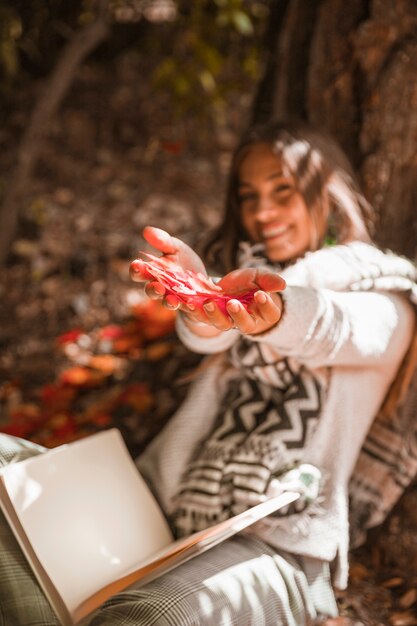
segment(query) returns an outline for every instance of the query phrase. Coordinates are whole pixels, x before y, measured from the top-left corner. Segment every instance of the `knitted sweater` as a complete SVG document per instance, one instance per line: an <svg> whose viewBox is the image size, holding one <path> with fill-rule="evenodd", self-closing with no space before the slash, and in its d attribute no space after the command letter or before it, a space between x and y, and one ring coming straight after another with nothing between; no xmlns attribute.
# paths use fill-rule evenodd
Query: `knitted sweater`
<svg viewBox="0 0 417 626"><path fill-rule="evenodd" d="M262 335L249 337L250 341L259 342L278 354L295 360L317 377L327 381L320 417L313 433L303 450L302 462L317 466L325 478L319 506L308 508L302 513L279 519L267 518L251 530L278 549L329 561L338 560L334 583L342 588L347 584L348 526L348 483L367 433L409 345L414 325L414 310L403 293L415 290L416 269L406 259L382 252L373 246L357 242L351 244L323 249L307 255L281 273L288 285L283 293L284 313L278 325ZM214 355L194 382L184 403L163 430L150 444L138 461L139 468L152 484L161 505L168 515L173 513L174 501L183 475L199 448L211 432L230 379L235 374L228 363L227 353L241 336L237 330L227 331L214 338L200 338L189 331L179 316L177 328L180 338L191 350Z"/></svg>

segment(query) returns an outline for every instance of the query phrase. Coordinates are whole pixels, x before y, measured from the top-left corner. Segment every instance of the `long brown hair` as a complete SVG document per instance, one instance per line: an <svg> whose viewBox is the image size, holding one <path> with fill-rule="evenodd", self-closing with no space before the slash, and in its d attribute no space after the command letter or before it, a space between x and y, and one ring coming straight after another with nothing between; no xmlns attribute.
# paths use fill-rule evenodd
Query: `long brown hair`
<svg viewBox="0 0 417 626"><path fill-rule="evenodd" d="M354 240L371 241L371 230L374 216L372 208L361 192L347 157L332 138L301 123L283 124L279 122L272 122L267 124L253 127L244 135L234 153L229 175L224 215L221 223L209 239L204 249L204 255L212 266L223 271L230 271L236 267L239 242L249 239L242 225L238 197L239 170L241 162L253 145L261 143L269 145L271 149L282 161L283 166L294 178L297 189L303 197L311 216L316 232L312 234L311 251L324 245L326 239L331 239L337 243L346 243Z"/></svg>

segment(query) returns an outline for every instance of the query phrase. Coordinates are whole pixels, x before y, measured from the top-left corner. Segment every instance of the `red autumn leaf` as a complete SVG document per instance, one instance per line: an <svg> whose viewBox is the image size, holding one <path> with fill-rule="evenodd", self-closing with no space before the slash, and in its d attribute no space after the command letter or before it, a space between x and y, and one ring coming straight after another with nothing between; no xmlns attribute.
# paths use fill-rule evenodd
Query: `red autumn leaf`
<svg viewBox="0 0 417 626"><path fill-rule="evenodd" d="M109 325L100 329L98 333L98 340L113 340L119 337L123 334L123 328L118 325Z"/></svg>
<svg viewBox="0 0 417 626"><path fill-rule="evenodd" d="M22 422L18 422L16 423L9 423L1 426L0 431L5 434L11 435L16 437L29 439L31 432L33 428L33 425L28 423Z"/></svg>
<svg viewBox="0 0 417 626"><path fill-rule="evenodd" d="M145 358L150 361L156 361L164 358L169 355L172 351L173 347L172 343L166 342L159 342L151 343L146 349L145 354Z"/></svg>
<svg viewBox="0 0 417 626"><path fill-rule="evenodd" d="M93 368L100 371L106 375L110 375L116 371L120 370L123 364L123 359L114 356L106 354L107 355L96 355L91 357L88 362L89 367Z"/></svg>
<svg viewBox="0 0 417 626"><path fill-rule="evenodd" d="M70 368L62 372L59 377L59 383L76 387L91 387L101 383L105 377L103 373L96 370L92 370L86 367L76 366L77 367Z"/></svg>
<svg viewBox="0 0 417 626"><path fill-rule="evenodd" d="M93 414L91 418L91 423L99 427L104 427L110 425L112 422L112 418L109 414L103 413L98 412L98 413Z"/></svg>
<svg viewBox="0 0 417 626"><path fill-rule="evenodd" d="M42 387L40 391L40 400L43 407L49 412L66 410L71 403L76 393L75 389L69 387L65 387L61 385L47 384Z"/></svg>
<svg viewBox="0 0 417 626"><path fill-rule="evenodd" d="M163 150L171 154L176 155L181 153L184 149L184 142L181 141L171 142L166 141L161 143L161 146Z"/></svg>
<svg viewBox="0 0 417 626"><path fill-rule="evenodd" d="M119 338L113 342L113 348L116 353L122 354L129 353L135 351L142 346L143 341L142 337L138 334L129 334Z"/></svg>
<svg viewBox="0 0 417 626"><path fill-rule="evenodd" d="M186 304L190 303L201 308L206 301L211 300L215 302L224 313L226 313L226 303L231 299L237 299L246 307L250 304L256 290L254 289L245 292L233 293L228 293L222 290L218 287L207 277L202 274L194 272L190 270L185 270L170 260L164 257L157 257L148 253L142 252L141 254L150 260L142 260L146 270L151 277L165 288L167 295L173 294L180 302Z"/></svg>
<svg viewBox="0 0 417 626"><path fill-rule="evenodd" d="M154 403L154 400L148 385L144 383L135 383L128 386L122 393L120 397L120 404L129 405L137 411L143 413L149 410Z"/></svg>
<svg viewBox="0 0 417 626"><path fill-rule="evenodd" d="M56 342L61 346L65 345L69 343L73 343L77 341L77 340L83 333L80 329L76 328L69 331L57 337Z"/></svg>

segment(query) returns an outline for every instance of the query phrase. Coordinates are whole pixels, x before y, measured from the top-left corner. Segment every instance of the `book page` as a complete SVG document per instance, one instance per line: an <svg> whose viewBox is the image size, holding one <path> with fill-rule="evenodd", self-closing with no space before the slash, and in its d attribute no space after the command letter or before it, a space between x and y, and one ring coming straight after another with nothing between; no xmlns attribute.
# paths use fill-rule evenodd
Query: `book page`
<svg viewBox="0 0 417 626"><path fill-rule="evenodd" d="M127 450L119 431L112 429L55 449L33 458L4 467L0 473L23 529L37 557L71 613L87 598L106 585L147 561L151 555L172 543L172 533L155 499L139 473Z"/></svg>
<svg viewBox="0 0 417 626"><path fill-rule="evenodd" d="M301 495L297 492L285 492L277 496L269 499L235 516L182 539L177 540L156 554L147 562L123 577L111 583L86 600L77 610L75 614L78 621L82 619L110 597L129 586L136 583L145 584L211 548L239 532L247 528L256 522L297 500Z"/></svg>

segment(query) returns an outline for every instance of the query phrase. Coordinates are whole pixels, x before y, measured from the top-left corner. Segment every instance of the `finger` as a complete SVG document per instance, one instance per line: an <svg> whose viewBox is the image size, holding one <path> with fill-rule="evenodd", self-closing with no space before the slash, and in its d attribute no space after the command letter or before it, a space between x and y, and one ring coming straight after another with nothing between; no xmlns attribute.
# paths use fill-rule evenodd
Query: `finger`
<svg viewBox="0 0 417 626"><path fill-rule="evenodd" d="M135 259L130 265L130 276L133 281L138 282L145 282L149 280L152 280L153 276L148 271L145 264L139 259Z"/></svg>
<svg viewBox="0 0 417 626"><path fill-rule="evenodd" d="M165 299L165 303L166 307L172 310L176 310L180 307L181 303L181 302L175 295L171 294L168 294Z"/></svg>
<svg viewBox="0 0 417 626"><path fill-rule="evenodd" d="M228 330L233 327L233 321L226 315L224 315L217 305L212 301L210 301L203 305L204 311L209 322L214 326L220 330Z"/></svg>
<svg viewBox="0 0 417 626"><path fill-rule="evenodd" d="M257 314L266 322L273 324L277 323L281 317L282 311L282 302L280 297L274 294L272 296L263 291L259 291L254 294L254 301L257 307Z"/></svg>
<svg viewBox="0 0 417 626"><path fill-rule="evenodd" d="M254 281L262 291L271 292L283 291L286 286L286 282L280 275L270 271L257 269Z"/></svg>
<svg viewBox="0 0 417 626"><path fill-rule="evenodd" d="M235 299L230 299L226 306L227 310L235 325L242 333L247 334L251 333L255 331L257 322L255 318L247 311L240 301Z"/></svg>
<svg viewBox="0 0 417 626"><path fill-rule="evenodd" d="M189 318L191 320L197 322L209 323L209 322L203 308L199 306L195 306L194 304L190 303L183 303L180 308Z"/></svg>
<svg viewBox="0 0 417 626"><path fill-rule="evenodd" d="M151 245L160 251L165 254L175 254L178 250L178 244L174 238L167 232L159 228L154 227L150 226L146 226L143 231L143 235L146 241Z"/></svg>
<svg viewBox="0 0 417 626"><path fill-rule="evenodd" d="M199 309L195 311L191 312L186 308L184 308L184 304L180 306L181 311L185 314L186 318L192 323L202 323L210 325L210 323L206 316L204 312Z"/></svg>
<svg viewBox="0 0 417 626"><path fill-rule="evenodd" d="M271 292L283 290L286 285L285 280L275 272L266 269L247 268L233 271L228 274L219 281L219 285L227 292L237 292L260 288L265 291Z"/></svg>
<svg viewBox="0 0 417 626"><path fill-rule="evenodd" d="M151 282L148 282L145 287L145 292L148 297L154 299L159 299L163 298L166 292L165 288L159 283L155 281Z"/></svg>

